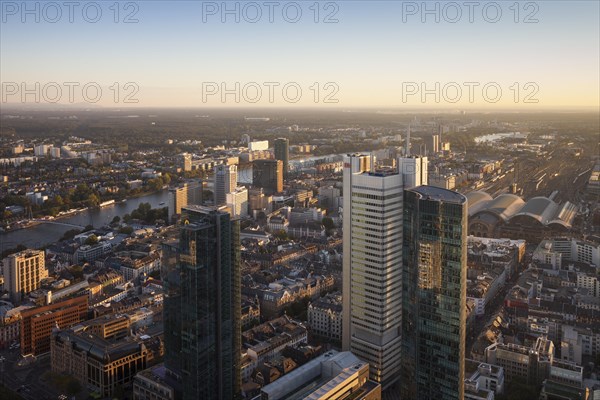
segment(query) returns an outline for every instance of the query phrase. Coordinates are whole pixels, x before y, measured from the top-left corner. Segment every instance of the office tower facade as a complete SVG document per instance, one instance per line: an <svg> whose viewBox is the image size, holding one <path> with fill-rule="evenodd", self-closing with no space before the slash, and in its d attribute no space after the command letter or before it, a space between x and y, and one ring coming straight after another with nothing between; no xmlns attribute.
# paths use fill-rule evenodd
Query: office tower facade
<svg viewBox="0 0 600 400"><path fill-rule="evenodd" d="M169 188L168 199L168 218L170 222L174 216L181 214L182 208L188 205L197 205L202 203L202 195L203 183L201 182L190 182L174 188Z"/></svg>
<svg viewBox="0 0 600 400"><path fill-rule="evenodd" d="M18 302L22 301L24 296L40 287L40 281L48 276L48 272L45 266L45 252L42 250L25 250L10 255L3 260L4 289L8 291L13 302Z"/></svg>
<svg viewBox="0 0 600 400"><path fill-rule="evenodd" d="M241 350L241 294L239 221L233 218L221 207L188 206L183 208L178 241L163 243L162 275L165 291L164 310L165 342L165 365L171 373L180 378L182 385L183 399L232 399L239 393L241 384L240 368Z"/></svg>
<svg viewBox="0 0 600 400"><path fill-rule="evenodd" d="M343 315L342 346L344 350L349 350L370 364L370 379L380 383L384 389L393 384L399 377L401 361L401 332L402 218L403 175L396 169L389 168L382 170L374 169L370 155L347 155L344 160L343 229Z"/></svg>
<svg viewBox="0 0 600 400"><path fill-rule="evenodd" d="M226 203L230 210L233 217L237 217L244 218L248 216L248 208L249 204L248 199L248 189L241 187L237 187L234 191L226 195Z"/></svg>
<svg viewBox="0 0 600 400"><path fill-rule="evenodd" d="M402 371L401 378L402 398L411 399L462 400L464 396L464 364L465 352L467 245L467 202L464 196L455 192L431 186L422 186L404 191L404 202L402 304Z"/></svg>
<svg viewBox="0 0 600 400"><path fill-rule="evenodd" d="M262 188L265 194L269 195L283 191L283 162L280 160L263 159L253 161L253 186Z"/></svg>
<svg viewBox="0 0 600 400"><path fill-rule="evenodd" d="M214 205L217 206L225 205L227 200L226 197L227 193L234 192L237 185L237 165L218 165L215 167L214 180Z"/></svg>
<svg viewBox="0 0 600 400"><path fill-rule="evenodd" d="M276 160L281 160L283 164L283 170L284 178L286 178L289 172L289 139L285 138L279 138L274 141L274 155Z"/></svg>
<svg viewBox="0 0 600 400"><path fill-rule="evenodd" d="M425 143L427 150L427 154L435 154L439 153L440 149L440 136L436 134L432 134L432 135L426 137L426 141Z"/></svg>
<svg viewBox="0 0 600 400"><path fill-rule="evenodd" d="M191 171L192 169L192 158L191 154L187 153L184 153L180 155L181 159L181 164L183 168L183 171Z"/></svg>
<svg viewBox="0 0 600 400"><path fill-rule="evenodd" d="M404 187L406 188L410 188L428 184L428 157L416 156L410 156L400 157L398 160L399 172L402 174Z"/></svg>

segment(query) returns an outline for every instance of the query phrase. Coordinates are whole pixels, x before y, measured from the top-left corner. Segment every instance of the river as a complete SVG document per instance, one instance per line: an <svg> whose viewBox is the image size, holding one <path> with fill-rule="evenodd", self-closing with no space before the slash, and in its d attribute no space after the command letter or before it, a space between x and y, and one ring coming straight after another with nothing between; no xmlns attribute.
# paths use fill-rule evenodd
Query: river
<svg viewBox="0 0 600 400"><path fill-rule="evenodd" d="M315 162L323 160L328 162L335 161L341 161L344 153L340 154L331 154L319 156L309 156L289 160L289 167L291 171L297 171L303 168L314 166ZM253 172L252 163L241 165L238 166L238 183L243 185L252 184Z"/></svg>
<svg viewBox="0 0 600 400"><path fill-rule="evenodd" d="M507 138L524 139L528 137L529 133L513 132L507 133L497 133L480 136L474 139L475 143L478 144L489 142L495 142L499 140Z"/></svg>
<svg viewBox="0 0 600 400"><path fill-rule="evenodd" d="M56 222L85 226L91 224L96 228L110 223L115 216L121 216L130 213L143 202L149 202L153 208L166 207L168 203L168 189L163 191L137 198L133 198L124 203L120 203L100 208L91 209L75 215L57 219ZM33 227L0 233L0 252L6 249L15 247L21 243L29 248L38 248L57 241L62 237L64 233L75 227L48 223L41 223ZM308 166L321 159L338 159L343 154L328 154L330 155L304 157L290 160L290 167L294 169ZM252 184L252 169L250 164L238 170L238 181L242 184ZM161 207L160 202L166 203Z"/></svg>
<svg viewBox="0 0 600 400"><path fill-rule="evenodd" d="M168 191L164 190L156 193L136 198L129 199L127 202L119 203L101 208L89 209L83 212L67 217L57 219L56 222L85 226L91 224L96 227L102 226L111 222L115 216L123 217L126 214L130 213L139 206L140 203L147 202L154 208L167 207L168 201ZM0 232L0 251L10 248L13 248L20 244L24 245L30 248L38 248L50 243L58 241L67 230L74 229L74 227L49 223L42 223L32 227L8 232ZM166 204L160 205L161 201Z"/></svg>

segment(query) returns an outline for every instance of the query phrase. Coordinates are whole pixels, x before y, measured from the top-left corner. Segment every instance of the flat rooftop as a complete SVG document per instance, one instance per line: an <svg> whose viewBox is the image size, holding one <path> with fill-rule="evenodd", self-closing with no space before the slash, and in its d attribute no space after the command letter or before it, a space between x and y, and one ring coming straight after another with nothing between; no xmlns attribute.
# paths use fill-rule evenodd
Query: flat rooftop
<svg viewBox="0 0 600 400"><path fill-rule="evenodd" d="M414 192L421 194L425 198L431 200L435 200L442 201L450 203L462 204L468 202L465 196L459 193L449 190L433 186L423 185L408 190Z"/></svg>

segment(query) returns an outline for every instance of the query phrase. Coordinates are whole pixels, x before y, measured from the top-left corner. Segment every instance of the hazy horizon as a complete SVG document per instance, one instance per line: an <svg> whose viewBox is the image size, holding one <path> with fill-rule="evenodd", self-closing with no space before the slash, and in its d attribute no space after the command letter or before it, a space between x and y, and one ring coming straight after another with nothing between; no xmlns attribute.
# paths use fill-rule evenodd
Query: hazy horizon
<svg viewBox="0 0 600 400"><path fill-rule="evenodd" d="M261 2L227 2L150 1L109 3L83 2L71 11L61 3L43 2L30 3L3 2L0 28L2 103L84 103L120 107L308 107L369 108L408 107L416 109L547 110L598 108L600 103L598 2L477 2L472 10L460 2L388 2L384 1L276 2L272 11Z"/></svg>

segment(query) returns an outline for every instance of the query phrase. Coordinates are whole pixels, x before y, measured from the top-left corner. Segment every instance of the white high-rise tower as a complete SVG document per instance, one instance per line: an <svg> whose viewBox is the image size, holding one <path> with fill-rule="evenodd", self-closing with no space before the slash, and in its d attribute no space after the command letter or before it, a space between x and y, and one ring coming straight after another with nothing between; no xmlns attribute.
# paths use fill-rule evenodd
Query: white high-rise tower
<svg viewBox="0 0 600 400"><path fill-rule="evenodd" d="M229 193L234 192L237 186L237 165L224 165L222 164L217 166L216 165L214 179L214 204L218 206L226 204L227 200L226 195Z"/></svg>
<svg viewBox="0 0 600 400"><path fill-rule="evenodd" d="M343 319L342 346L344 350L349 350L370 364L370 378L381 383L384 389L394 383L399 377L401 361L402 257L403 193L405 188L427 183L427 176L410 167L413 163L421 168L428 163L425 157L401 157L398 161L399 170L384 169L378 170L371 163L371 156L354 154L344 158L343 237Z"/></svg>

